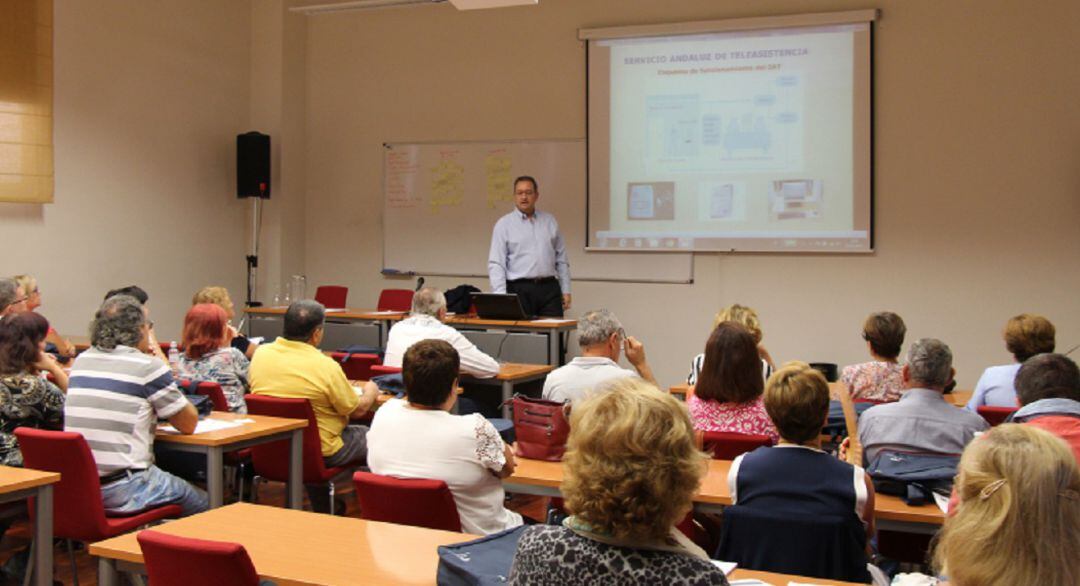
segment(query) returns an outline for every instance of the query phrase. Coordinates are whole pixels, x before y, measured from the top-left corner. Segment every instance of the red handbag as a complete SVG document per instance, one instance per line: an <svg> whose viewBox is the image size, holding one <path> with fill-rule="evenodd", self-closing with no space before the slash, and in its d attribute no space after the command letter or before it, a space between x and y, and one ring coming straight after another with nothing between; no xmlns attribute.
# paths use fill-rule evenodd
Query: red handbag
<svg viewBox="0 0 1080 586"><path fill-rule="evenodd" d="M560 461L566 449L566 444L569 432L569 404L515 395L511 400L512 413L516 442L515 455L524 458L549 461Z"/></svg>

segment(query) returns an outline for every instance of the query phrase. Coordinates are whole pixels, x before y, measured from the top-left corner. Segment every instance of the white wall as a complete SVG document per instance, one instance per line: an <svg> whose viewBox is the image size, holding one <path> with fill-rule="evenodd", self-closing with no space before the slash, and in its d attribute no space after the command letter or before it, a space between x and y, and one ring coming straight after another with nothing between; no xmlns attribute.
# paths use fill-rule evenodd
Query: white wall
<svg viewBox="0 0 1080 586"><path fill-rule="evenodd" d="M803 359L849 363L867 358L859 329L868 311L897 310L907 321L910 338L938 336L954 347L960 386L971 388L983 366L1009 361L999 333L1007 317L1026 310L1046 314L1058 327L1059 348L1080 342L1080 272L1074 269L1079 248L1080 179L1076 158L1080 119L1074 104L1080 88L1074 65L1080 38L1060 23L1080 21L1080 5L1072 0L1045 2L1036 10L1021 2L880 0L883 15L875 31L875 154L876 254L864 256L697 255L694 285L575 283L575 314L594 307L612 308L644 343L662 385L679 381L706 338L715 310L736 301L759 309L768 346L777 360ZM842 0L775 0L751 3L728 0L543 0L540 6L457 13L449 4L310 16L307 40L307 220L305 265L310 283L348 284L352 306L371 306L379 289L404 283L381 278L381 143L385 141L549 138L585 136L585 50L576 37L577 28L866 8L866 3ZM416 246L453 246L452 227ZM454 286L463 279L430 279L435 285Z"/></svg>
<svg viewBox="0 0 1080 586"><path fill-rule="evenodd" d="M62 334L82 335L107 289L137 283L151 294L152 318L161 339L178 337L183 315L196 288L211 283L227 286L241 302L244 294L244 203L235 199L235 135L248 129L249 102L251 6L247 0L152 1L96 0L92 2L57 0L55 7L55 203L47 205L0 204L0 246L4 251L3 274L31 273L39 279L44 305L40 310Z"/></svg>

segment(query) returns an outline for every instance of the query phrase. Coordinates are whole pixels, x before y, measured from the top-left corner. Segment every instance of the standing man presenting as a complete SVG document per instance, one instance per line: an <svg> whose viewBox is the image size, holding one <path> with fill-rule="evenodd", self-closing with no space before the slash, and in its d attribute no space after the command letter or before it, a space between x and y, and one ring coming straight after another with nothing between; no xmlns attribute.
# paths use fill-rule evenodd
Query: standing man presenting
<svg viewBox="0 0 1080 586"><path fill-rule="evenodd" d="M514 183L514 200L516 209L498 220L493 231L488 268L493 293L510 293L518 295L525 313L531 315L562 317L564 309L570 309L571 302L569 266L564 242L554 215L536 210L539 192L536 180L528 176L517 177Z"/></svg>

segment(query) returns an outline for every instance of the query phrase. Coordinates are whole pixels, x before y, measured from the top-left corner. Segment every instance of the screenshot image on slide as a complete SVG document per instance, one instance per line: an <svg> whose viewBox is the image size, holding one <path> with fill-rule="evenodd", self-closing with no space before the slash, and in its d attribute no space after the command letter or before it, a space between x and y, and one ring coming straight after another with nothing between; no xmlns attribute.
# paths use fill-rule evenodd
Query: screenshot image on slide
<svg viewBox="0 0 1080 586"><path fill-rule="evenodd" d="M589 198L588 245L590 249L852 252L871 251L870 70L869 27L869 23L665 36L589 40Z"/></svg>

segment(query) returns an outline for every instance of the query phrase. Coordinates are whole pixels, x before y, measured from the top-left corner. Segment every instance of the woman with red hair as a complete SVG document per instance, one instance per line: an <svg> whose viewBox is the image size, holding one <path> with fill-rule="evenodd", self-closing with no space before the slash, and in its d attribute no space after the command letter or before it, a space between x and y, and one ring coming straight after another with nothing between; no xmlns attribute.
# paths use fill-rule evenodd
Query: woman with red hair
<svg viewBox="0 0 1080 586"><path fill-rule="evenodd" d="M248 375L249 361L243 353L231 346L231 333L226 312L220 306L210 303L200 303L192 307L185 316L182 338L183 353L179 364L180 377L194 380L216 382L223 390L231 412L246 413L245 394L249 390Z"/></svg>

